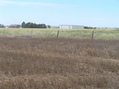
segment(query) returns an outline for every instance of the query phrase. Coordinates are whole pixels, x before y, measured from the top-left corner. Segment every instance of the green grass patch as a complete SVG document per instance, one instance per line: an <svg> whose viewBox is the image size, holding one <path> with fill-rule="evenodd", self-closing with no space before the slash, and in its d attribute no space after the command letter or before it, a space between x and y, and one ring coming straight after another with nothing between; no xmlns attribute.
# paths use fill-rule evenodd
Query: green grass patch
<svg viewBox="0 0 119 89"><path fill-rule="evenodd" d="M62 38L76 38L91 39L92 37L92 33L93 29L89 29L77 30L73 30L75 29L71 30L62 29L40 29L34 28L36 29L32 28L0 28L0 35L13 35L18 36L27 35L31 36L32 34L32 36L47 37L57 37L57 34L58 30L59 30L59 37ZM94 34L94 39L119 39L119 30L113 29L95 29Z"/></svg>

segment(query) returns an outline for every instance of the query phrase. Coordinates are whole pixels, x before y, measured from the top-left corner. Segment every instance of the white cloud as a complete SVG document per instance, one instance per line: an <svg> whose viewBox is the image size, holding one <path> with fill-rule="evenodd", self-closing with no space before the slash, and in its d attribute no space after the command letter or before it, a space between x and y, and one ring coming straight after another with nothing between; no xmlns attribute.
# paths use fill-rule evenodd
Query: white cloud
<svg viewBox="0 0 119 89"><path fill-rule="evenodd" d="M10 1L6 0L8 1L4 0L5 1L1 0L0 1L0 5L21 5L26 6L33 5L46 6L61 6L58 4L47 3L37 2L22 2L14 1Z"/></svg>
<svg viewBox="0 0 119 89"><path fill-rule="evenodd" d="M25 2L21 1L23 2L18 1L6 0L0 0L0 5L13 5L26 6L39 6L52 7L80 7L76 5L72 5L60 4L49 3L37 2L27 2L23 1Z"/></svg>

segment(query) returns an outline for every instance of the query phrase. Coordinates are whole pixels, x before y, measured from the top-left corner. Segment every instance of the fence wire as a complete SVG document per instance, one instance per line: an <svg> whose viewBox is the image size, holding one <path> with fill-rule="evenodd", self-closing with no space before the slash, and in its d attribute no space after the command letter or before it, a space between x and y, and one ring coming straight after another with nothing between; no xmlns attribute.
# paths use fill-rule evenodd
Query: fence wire
<svg viewBox="0 0 119 89"><path fill-rule="evenodd" d="M91 29L85 30L59 30L61 29L55 30L36 30L32 29L28 30L22 30L24 29L20 30L21 29L17 30L1 29L0 30L0 35L16 36L31 36L46 37L50 37L65 38L75 38L90 39L119 39L119 31L118 29L114 30L89 30Z"/></svg>

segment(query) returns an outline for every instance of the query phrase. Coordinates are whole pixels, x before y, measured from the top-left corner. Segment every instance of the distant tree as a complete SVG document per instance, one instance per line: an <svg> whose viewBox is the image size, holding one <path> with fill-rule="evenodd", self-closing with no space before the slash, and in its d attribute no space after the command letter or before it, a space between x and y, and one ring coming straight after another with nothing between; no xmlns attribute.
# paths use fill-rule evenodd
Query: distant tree
<svg viewBox="0 0 119 89"><path fill-rule="evenodd" d="M84 26L84 29L96 29L96 27L92 27Z"/></svg>
<svg viewBox="0 0 119 89"><path fill-rule="evenodd" d="M6 27L2 24L0 24L0 28L4 28Z"/></svg>
<svg viewBox="0 0 119 89"><path fill-rule="evenodd" d="M84 25L84 29L89 29L89 27L85 26Z"/></svg>
<svg viewBox="0 0 119 89"><path fill-rule="evenodd" d="M25 28L25 22L22 22L21 27L24 28Z"/></svg>
<svg viewBox="0 0 119 89"><path fill-rule="evenodd" d="M25 26L25 28L30 28L29 25L31 23L26 23Z"/></svg>
<svg viewBox="0 0 119 89"><path fill-rule="evenodd" d="M41 28L46 28L48 27L44 24L41 24Z"/></svg>
<svg viewBox="0 0 119 89"><path fill-rule="evenodd" d="M47 28L51 28L51 26L49 25L47 25Z"/></svg>
<svg viewBox="0 0 119 89"><path fill-rule="evenodd" d="M22 28L46 28L48 27L44 24L38 24L30 22L26 23L24 22L22 22L21 26L22 24Z"/></svg>

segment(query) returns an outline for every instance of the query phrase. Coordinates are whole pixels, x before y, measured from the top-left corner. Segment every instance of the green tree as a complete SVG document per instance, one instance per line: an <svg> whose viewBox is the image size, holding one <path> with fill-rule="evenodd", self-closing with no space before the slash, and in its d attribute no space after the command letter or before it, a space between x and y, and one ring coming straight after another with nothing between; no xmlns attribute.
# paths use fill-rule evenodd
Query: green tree
<svg viewBox="0 0 119 89"><path fill-rule="evenodd" d="M49 25L47 25L47 28L51 28L51 26Z"/></svg>
<svg viewBox="0 0 119 89"><path fill-rule="evenodd" d="M41 24L41 28L46 28L48 27L44 24Z"/></svg>
<svg viewBox="0 0 119 89"><path fill-rule="evenodd" d="M21 24L22 28L46 28L48 27L44 24L38 24L30 22L26 23L24 22Z"/></svg>
<svg viewBox="0 0 119 89"><path fill-rule="evenodd" d="M2 24L0 24L0 28L4 28L6 27Z"/></svg>
<svg viewBox="0 0 119 89"><path fill-rule="evenodd" d="M21 28L25 28L25 22L22 22L21 26L23 27Z"/></svg>

